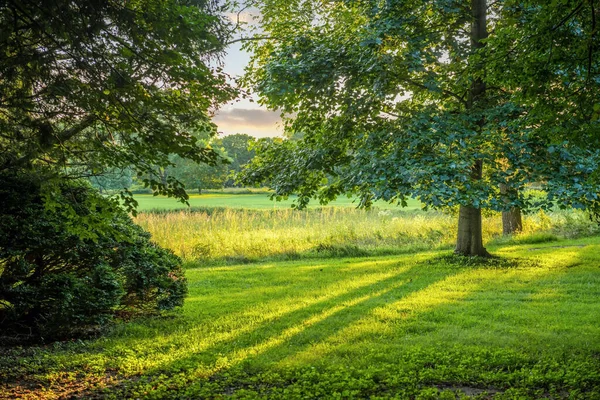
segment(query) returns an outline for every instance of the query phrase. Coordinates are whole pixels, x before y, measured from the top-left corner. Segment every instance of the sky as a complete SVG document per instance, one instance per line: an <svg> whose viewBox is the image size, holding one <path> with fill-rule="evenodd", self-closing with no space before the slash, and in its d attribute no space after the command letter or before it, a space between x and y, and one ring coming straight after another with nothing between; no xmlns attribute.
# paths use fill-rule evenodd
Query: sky
<svg viewBox="0 0 600 400"><path fill-rule="evenodd" d="M254 94L254 102L242 99L223 106L212 119L217 124L219 132L223 135L228 135L238 133L243 133L258 137L265 137L282 136L282 131L280 113L275 111L271 111L258 104L256 96ZM241 43L237 42L230 46L224 59L224 63L223 67L226 73L232 76L241 76L250 59L250 55L241 49ZM241 19L246 19L250 18L249 13L243 13ZM232 13L231 18L236 18Z"/></svg>

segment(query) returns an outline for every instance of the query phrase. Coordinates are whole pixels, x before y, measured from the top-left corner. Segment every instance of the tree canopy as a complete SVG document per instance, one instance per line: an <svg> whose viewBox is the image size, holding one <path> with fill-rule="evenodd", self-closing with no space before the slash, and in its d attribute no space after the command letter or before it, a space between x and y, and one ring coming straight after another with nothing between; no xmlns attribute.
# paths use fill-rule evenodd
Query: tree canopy
<svg viewBox="0 0 600 400"><path fill-rule="evenodd" d="M17 171L40 168L54 171L62 177L85 176L116 168L121 169L133 164L136 171L147 176L147 184L160 193L186 197L181 184L174 179L164 184L154 173L154 166L168 166L170 154L205 163L214 163L218 156L209 148L200 146L192 132L202 132L210 136L217 131L210 119L211 113L219 104L235 96L235 91L227 83L227 77L215 63L232 28L215 0L155 0L99 1L95 0L17 1L10 0L0 4L0 52L4 55L0 60L0 171Z"/></svg>
<svg viewBox="0 0 600 400"><path fill-rule="evenodd" d="M377 198L404 204L409 196L417 198L430 207L461 206L457 252L464 254L486 254L482 246L461 248L461 221L466 220L471 233L480 238L480 208L502 209L564 206L598 208L600 144L599 117L600 62L596 32L597 11L591 2L555 1L548 3L509 0L492 2L443 0L428 2L400 0L380 1L302 1L263 0L259 3L265 40L248 43L255 55L245 82L260 92L262 103L287 113L286 131L301 140L286 140L264 147L243 177L249 183L270 180L278 196L299 193L299 206L316 196L324 203L343 193L357 193L365 206ZM545 201L537 202L518 189L534 182L541 183L549 195ZM472 210L471 217L461 212Z"/></svg>

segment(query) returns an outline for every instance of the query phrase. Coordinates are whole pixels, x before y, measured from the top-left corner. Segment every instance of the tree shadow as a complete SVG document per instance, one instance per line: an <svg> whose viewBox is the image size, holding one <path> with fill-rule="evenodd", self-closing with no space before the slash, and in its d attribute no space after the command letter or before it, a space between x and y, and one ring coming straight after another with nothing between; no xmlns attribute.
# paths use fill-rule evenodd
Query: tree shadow
<svg viewBox="0 0 600 400"><path fill-rule="evenodd" d="M178 344L198 327L190 326L177 332L169 327L156 331L155 336L167 335L164 353L175 352L176 356L134 375L107 369L105 381L95 387L71 395L89 398L102 397L107 393L119 397L138 395L146 389L156 397L182 397L186 390L215 388L214 396L231 394L243 387L240 379L248 378L249 385L265 384L251 378L269 371L280 371L284 368L302 368L332 362L339 364L374 362L388 365L395 352L385 353L386 346L401 346L408 350L424 345L436 350L426 356L432 366L439 362L435 352L449 352L447 348L477 346L488 351L498 348L498 341L510 336L504 349L517 345L523 328L529 326L526 318L509 325L502 317L507 315L518 316L520 312L550 314L557 309L553 302L540 303L535 297L545 297L544 289L531 290L531 286L562 289L555 281L581 264L579 253L550 271L530 261L525 268L523 262L504 259L479 263L446 255L439 257L424 256L421 260L390 263L383 274L375 268L360 277L370 279L350 285L353 274L333 275L306 298L298 297L292 307L285 307L236 331L216 330L207 334L211 338L200 346L185 347L181 353L168 347L174 343ZM283 282L272 300L272 307L303 290L287 292ZM250 302L236 313L236 318L249 317L248 311L259 305L264 298ZM451 385L455 382L422 378L421 384ZM319 275L319 265L304 269L304 273ZM370 354L369 346L384 349L384 353ZM592 309L586 306L578 312L582 317ZM580 285L571 296L586 290ZM586 305L597 294L593 292L586 300ZM463 354L460 349L453 354L460 358ZM589 325L593 319L588 315L585 324ZM546 340L540 332L539 344ZM114 343L114 347L123 345L126 341ZM145 340L150 342L156 338L152 335ZM451 363L453 359L446 357L444 362ZM585 285L585 279L580 277L580 284ZM344 263L335 268L344 270ZM590 256L581 259L589 262ZM488 339L498 335L498 340Z"/></svg>
<svg viewBox="0 0 600 400"><path fill-rule="evenodd" d="M375 350L364 359L390 366L416 361L409 355L398 360L399 351L390 356L376 350L387 348L393 343L402 348L404 354L419 353L420 385L466 393L496 393L517 387L531 397L565 397L572 393L582 393L597 396L600 392L600 327L597 322L600 311L600 273L599 275L597 249L572 249L545 264L539 260L502 261L500 266L468 269L390 304L374 309L354 326L348 326L322 343L305 350L303 356L291 355L278 366L317 363L326 357L329 363L341 362L348 353L358 365L357 355ZM399 368L397 374L408 373ZM466 374L471 381L463 381Z"/></svg>
<svg viewBox="0 0 600 400"><path fill-rule="evenodd" d="M463 268L431 268L426 275L421 270L436 264L425 261L417 263L405 270L373 283L295 310L245 333L214 342L210 346L188 355L145 371L142 380L146 386L154 381L171 381L167 386L174 391L186 389L192 382L208 383L237 368L247 369L254 368L263 369L297 353L311 351L315 344L321 343L359 322L375 310L400 299L416 295L460 273ZM124 393L129 393L132 387L124 389Z"/></svg>
<svg viewBox="0 0 600 400"><path fill-rule="evenodd" d="M384 287L398 276L410 274L409 268L395 260L386 260L368 263L378 265L370 268L365 267L366 272L358 275L351 267L361 267L362 261L347 263L342 261L329 276L321 265L313 265L303 269L302 274L313 276L307 280L320 279L319 284L313 292L308 292L307 298L294 299L293 304L279 309L275 307L285 300L290 304L289 276L277 284L282 287L276 294L270 293L269 305L258 310L267 314L256 320L256 313L247 314L264 301L260 298L246 297L244 304L234 317L252 319L246 327L232 331L213 323L214 332L209 332L209 340L201 346L196 346L196 354L215 353L211 348L226 348L228 343L251 336L254 330L259 329L259 335L268 335L271 329L274 335L278 329L284 329L287 323L310 315L317 310L352 298L357 295ZM57 343L46 349L60 360L62 366L60 371L55 371L52 385L58 386L62 393L66 393L61 386L69 386L78 391L74 384L79 374L74 371L85 369L94 357L102 358L106 354L114 354L116 359L128 355L143 357L145 353L168 353L173 351L173 346L181 345L189 333L198 330L201 335L208 333L196 326L171 324L166 325L155 318L126 325L123 331L81 347L75 343ZM120 387L120 382L132 378L123 376L118 371L118 365L111 366L110 362L103 364L107 372L104 376L97 374L88 378L97 381L103 386ZM35 386L40 390L40 381L25 376L11 375L31 387ZM138 328L152 328L144 330L145 338L135 334ZM237 292L250 292L248 288L239 287ZM158 373L162 369L156 368L144 373ZM49 389L47 382L41 384L42 390ZM201 325L205 320L201 319L194 322ZM270 282L269 276L260 283ZM298 292L305 288L300 284ZM40 365L39 371L46 368ZM352 281L360 278L359 282ZM90 390L89 395L95 394ZM382 272L382 265L386 266ZM60 377L66 375L65 379Z"/></svg>

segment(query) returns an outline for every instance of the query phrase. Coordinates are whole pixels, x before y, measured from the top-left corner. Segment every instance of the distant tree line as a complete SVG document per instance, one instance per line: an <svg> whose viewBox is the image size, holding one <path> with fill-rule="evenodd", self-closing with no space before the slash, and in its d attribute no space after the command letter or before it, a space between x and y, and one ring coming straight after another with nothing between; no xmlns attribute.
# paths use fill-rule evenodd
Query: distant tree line
<svg viewBox="0 0 600 400"><path fill-rule="evenodd" d="M221 156L221 161L214 165L198 162L175 155L168 157L171 165L156 167L156 175L160 177L162 183L166 185L169 178L174 178L183 184L188 191L194 190L200 192L207 189L218 189L236 187L240 186L236 181L235 177L242 169L255 155L254 145L257 139L247 134L234 134L219 138L215 137L211 138L199 139L206 146L211 148ZM118 191L124 189L133 190L145 188L144 179L148 179L146 174L136 175L131 167L104 171L100 174L90 177L91 184L102 192ZM267 137L266 141L273 141Z"/></svg>

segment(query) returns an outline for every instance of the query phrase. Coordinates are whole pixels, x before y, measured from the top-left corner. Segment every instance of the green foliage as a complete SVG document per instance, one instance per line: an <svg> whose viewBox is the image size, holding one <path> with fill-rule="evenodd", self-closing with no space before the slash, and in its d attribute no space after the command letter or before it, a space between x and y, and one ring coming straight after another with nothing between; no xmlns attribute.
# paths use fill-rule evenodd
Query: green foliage
<svg viewBox="0 0 600 400"><path fill-rule="evenodd" d="M230 168L230 178L225 183L225 187L235 187L235 175L241 172L242 168L254 158L255 152L253 146L256 141L255 137L245 134L232 134L234 135L229 135L222 138L221 143L228 157L231 161Z"/></svg>
<svg viewBox="0 0 600 400"><path fill-rule="evenodd" d="M45 175L4 175L0 178L0 321L4 338L13 335L46 340L84 333L91 328L97 328L106 324L120 311L134 312L169 309L182 305L186 290L186 283L179 258L150 241L150 235L132 222L116 201L107 200L85 185L74 182L55 183ZM46 196L52 196L52 204L45 200Z"/></svg>
<svg viewBox="0 0 600 400"><path fill-rule="evenodd" d="M107 171L100 175L94 176L89 179L93 187L98 189L101 192L109 192L118 191L126 189L130 189L133 183L133 171L128 168L123 170L114 169Z"/></svg>
<svg viewBox="0 0 600 400"><path fill-rule="evenodd" d="M600 144L597 100L600 89L600 61L594 25L594 7L590 2L577 5L562 1L543 4L514 1L492 2L487 9L489 38L474 38L472 5L483 3L450 1L309 1L266 0L259 2L266 39L246 44L255 54L245 82L260 93L263 104L287 113L286 136L298 138L259 146L258 155L241 177L246 184L269 181L280 198L297 192L300 207L314 196L324 203L344 193L360 194L366 207L373 198L404 204L411 196L435 209L460 205L501 211L516 207L533 210L555 206L598 209ZM542 199L531 199L517 190L535 182L539 182L547 195ZM483 162L483 179L474 179L472 167L479 162ZM507 193L500 193L499 184L507 184Z"/></svg>
<svg viewBox="0 0 600 400"><path fill-rule="evenodd" d="M70 176L95 176L103 172L132 166L139 175L146 175L147 185L155 191L185 199L186 195L180 182L175 179L164 181L157 175L155 167L169 167L171 153L201 163L214 164L219 157L216 152L200 143L194 134L215 135L216 129L209 116L209 111L235 96L235 90L228 85L226 76L213 60L223 49L233 27L223 13L224 8L212 1L146 0L111 1L59 0L50 2L8 2L0 8L0 22L3 27L0 53L4 55L0 61L0 92L2 96L0 126L0 171L20 171L43 165Z"/></svg>
<svg viewBox="0 0 600 400"><path fill-rule="evenodd" d="M165 169L157 168L162 181L166 182L170 178L174 178L183 184L187 189L196 190L200 193L207 189L220 189L234 186L234 176L241 171L241 167L246 164L253 158L255 153L248 147L256 140L248 135L236 134L221 138L199 137L199 141L220 155L220 161L210 164L202 163L177 156L170 157L171 165Z"/></svg>
<svg viewBox="0 0 600 400"><path fill-rule="evenodd" d="M205 189L222 189L229 173L228 167L228 163L220 162L214 165L203 164L190 160L179 157L174 157L172 166L167 169L165 173L169 176L175 178L183 183L188 190L196 190L200 193Z"/></svg>

